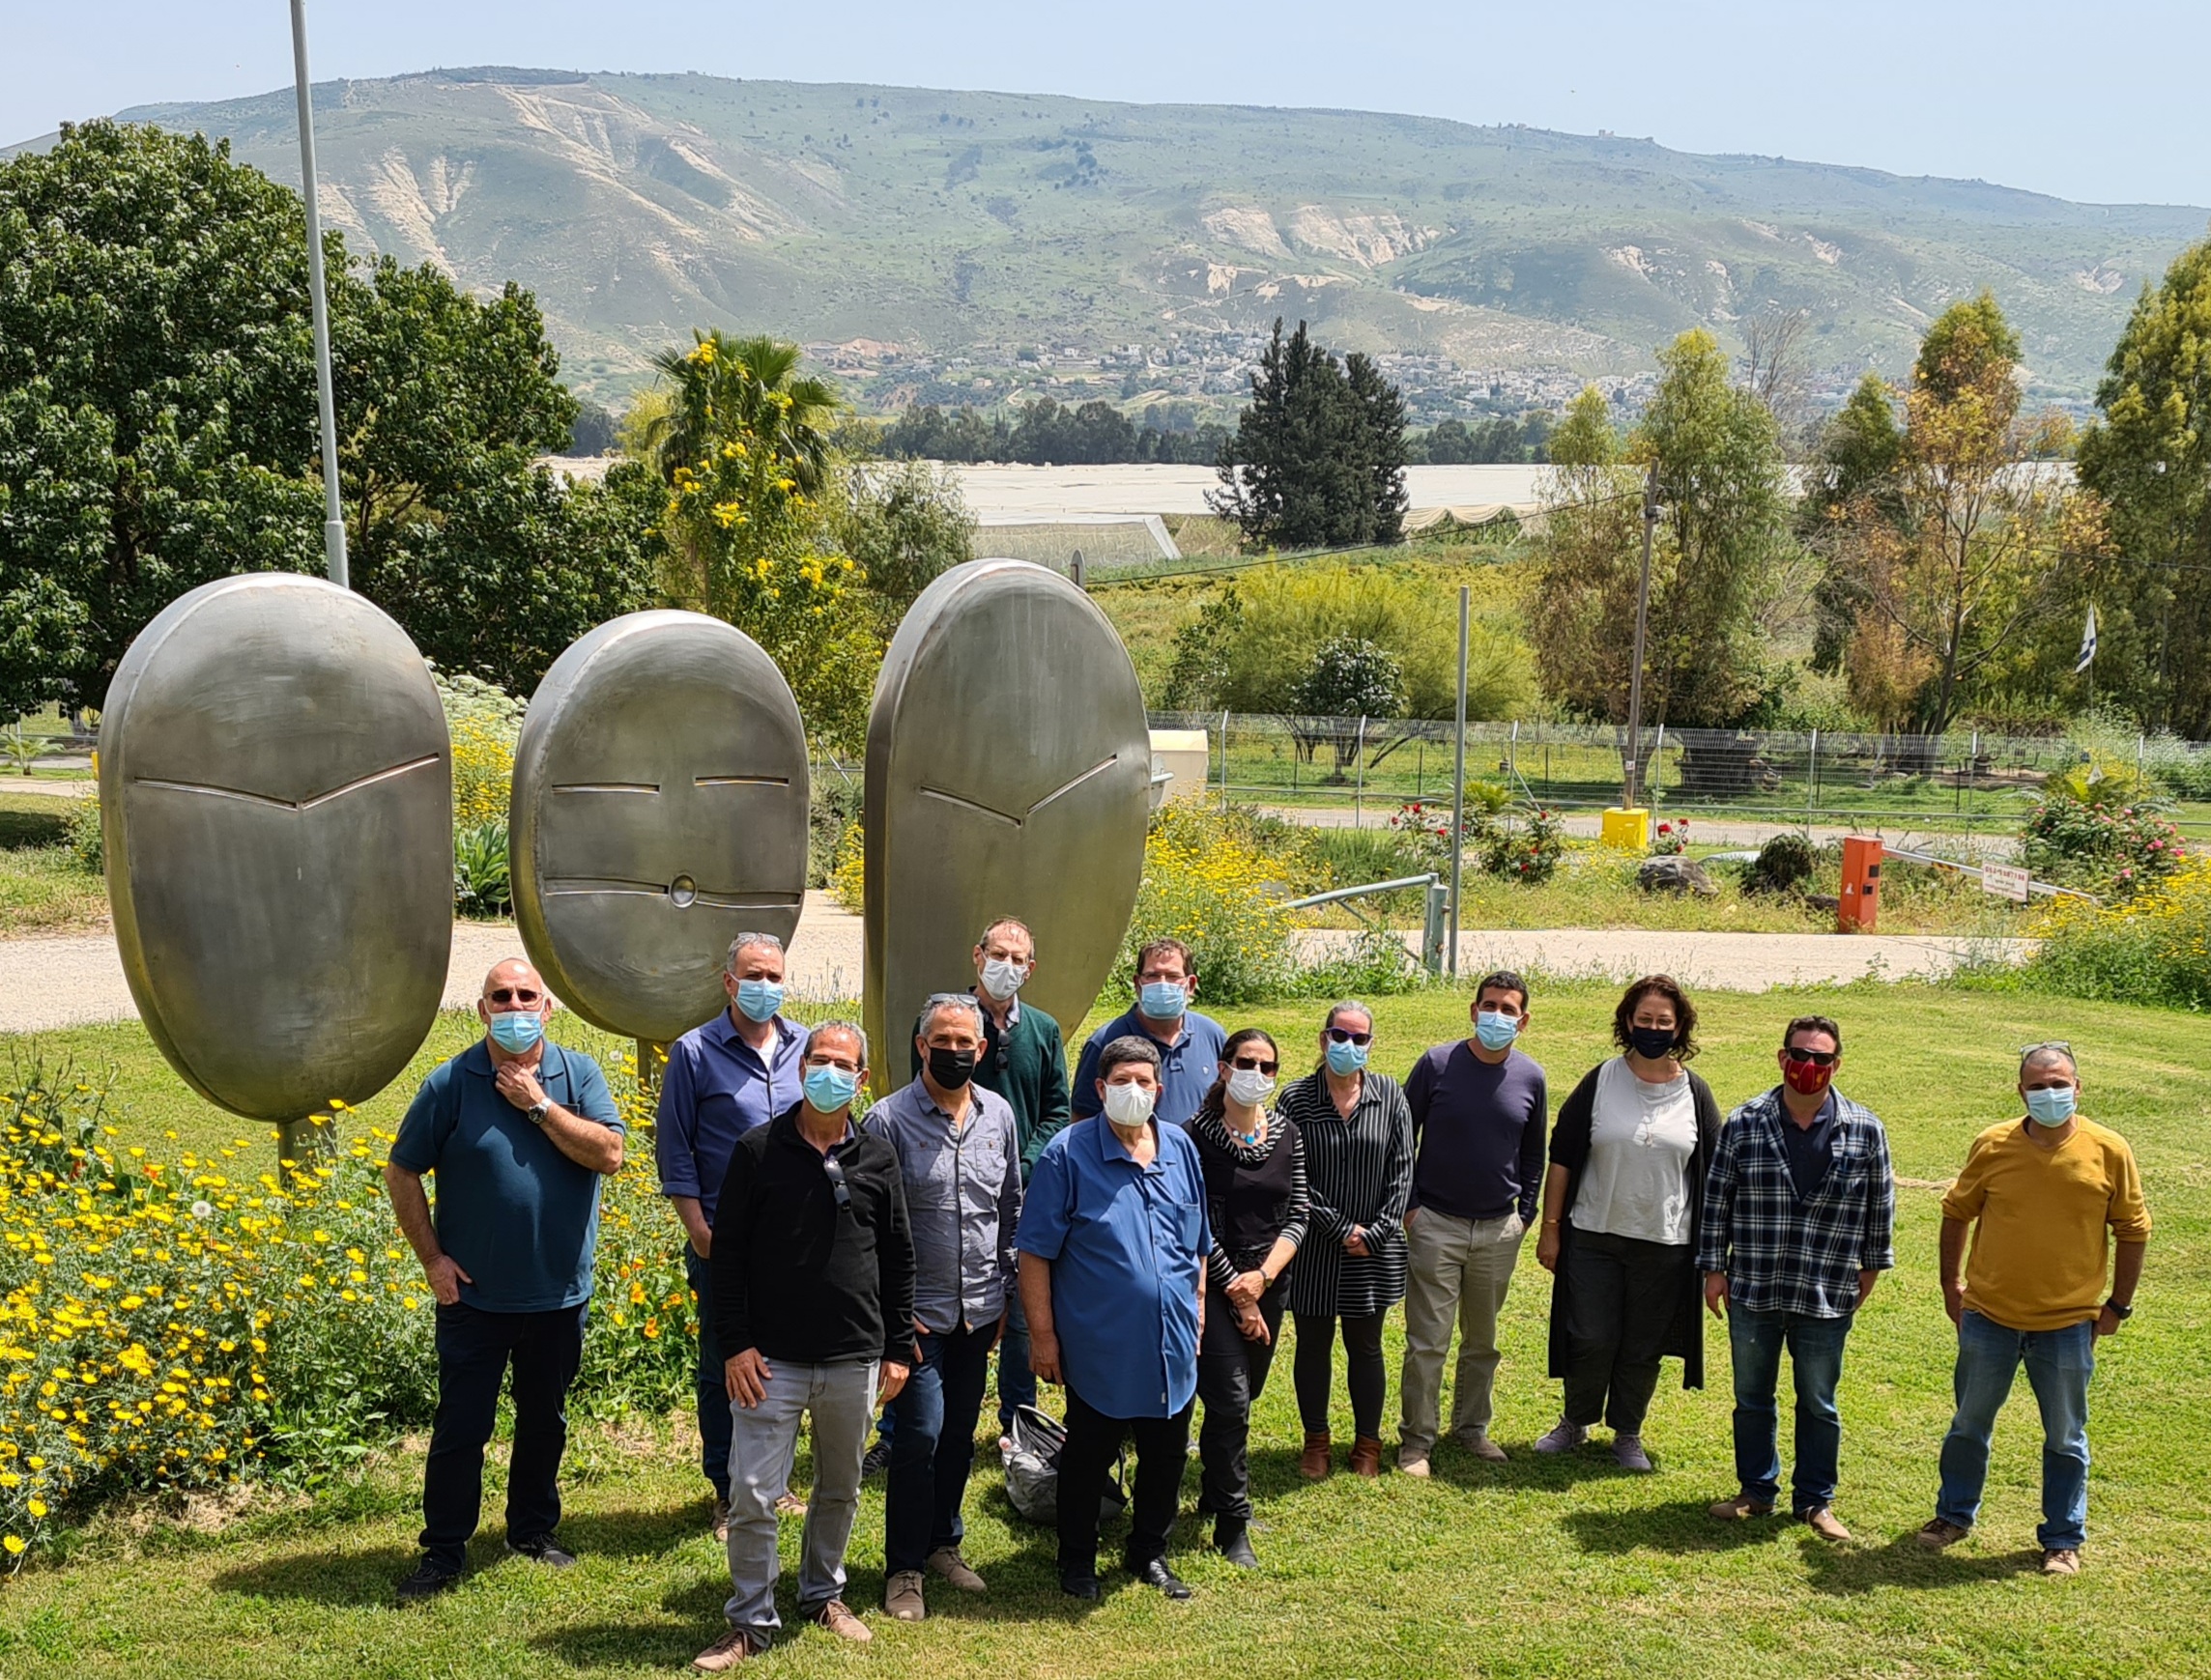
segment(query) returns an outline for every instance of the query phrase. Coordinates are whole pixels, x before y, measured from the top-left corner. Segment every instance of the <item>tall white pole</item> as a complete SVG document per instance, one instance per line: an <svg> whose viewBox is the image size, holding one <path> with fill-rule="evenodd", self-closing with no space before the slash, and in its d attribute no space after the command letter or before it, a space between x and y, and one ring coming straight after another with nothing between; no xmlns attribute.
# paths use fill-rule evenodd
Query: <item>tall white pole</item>
<svg viewBox="0 0 2211 1680"><path fill-rule="evenodd" d="M1627 726L1628 744L1628 765L1623 791L1623 809L1634 809L1642 804L1643 761L1641 753L1642 695L1648 626L1648 613L1654 531L1659 519L1657 464L1654 459L1648 471L1643 511L1642 557L1634 633Z"/></svg>
<svg viewBox="0 0 2211 1680"><path fill-rule="evenodd" d="M1454 753L1448 972L1455 979L1458 973L1465 786L1465 746L1471 587L1463 584L1459 592L1459 615Z"/></svg>
<svg viewBox="0 0 2211 1680"><path fill-rule="evenodd" d="M345 529L341 510L328 305L318 198L303 0L290 0L306 231L312 327L317 374L319 418L326 514L325 536L328 577L340 587L350 587Z"/></svg>

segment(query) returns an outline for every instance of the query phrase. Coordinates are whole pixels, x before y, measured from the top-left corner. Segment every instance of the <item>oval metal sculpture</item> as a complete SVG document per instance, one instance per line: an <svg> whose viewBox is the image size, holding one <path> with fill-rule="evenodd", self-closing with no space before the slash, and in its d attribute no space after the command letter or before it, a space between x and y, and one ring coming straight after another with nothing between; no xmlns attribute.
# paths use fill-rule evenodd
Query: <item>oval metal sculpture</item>
<svg viewBox="0 0 2211 1680"><path fill-rule="evenodd" d="M595 628L560 655L531 699L518 744L510 808L511 883L522 943L555 993L596 1026L638 1039L667 1043L725 1007L721 977L730 939L750 929L790 939L802 905L807 853L809 780L805 727L787 681L759 644L728 623L689 612L654 611L630 614Z"/></svg>
<svg viewBox="0 0 2211 1680"><path fill-rule="evenodd" d="M972 945L989 917L1013 915L1032 927L1040 958L1025 996L1072 1030L1094 1001L1120 948L1140 881L1151 773L1147 721L1140 688L1128 653L1102 611L1072 582L1025 560L986 559L955 567L923 591L895 634L877 683L868 730L865 797L865 1024L876 1040L875 1078L883 1090L904 1083L906 1037L927 994L972 982Z"/></svg>
<svg viewBox="0 0 2211 1680"><path fill-rule="evenodd" d="M314 578L253 574L195 587L158 615L131 644L108 689L100 728L100 785L111 915L126 976L148 1030L171 1065L202 1096L243 1117L290 1125L331 1102L364 1101L401 1072L430 1031L446 982L453 919L450 739L437 691L421 657L400 627L364 598Z"/></svg>

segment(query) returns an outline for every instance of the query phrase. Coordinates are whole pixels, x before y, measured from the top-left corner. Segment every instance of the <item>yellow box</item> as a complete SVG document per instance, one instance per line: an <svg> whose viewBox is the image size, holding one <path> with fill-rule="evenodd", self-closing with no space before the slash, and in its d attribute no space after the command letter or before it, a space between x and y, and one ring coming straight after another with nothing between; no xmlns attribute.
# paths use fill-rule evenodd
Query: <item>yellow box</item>
<svg viewBox="0 0 2211 1680"><path fill-rule="evenodd" d="M1608 846L1636 851L1647 850L1651 841L1651 812L1646 808L1625 809L1608 808L1602 814L1600 836L1602 843Z"/></svg>

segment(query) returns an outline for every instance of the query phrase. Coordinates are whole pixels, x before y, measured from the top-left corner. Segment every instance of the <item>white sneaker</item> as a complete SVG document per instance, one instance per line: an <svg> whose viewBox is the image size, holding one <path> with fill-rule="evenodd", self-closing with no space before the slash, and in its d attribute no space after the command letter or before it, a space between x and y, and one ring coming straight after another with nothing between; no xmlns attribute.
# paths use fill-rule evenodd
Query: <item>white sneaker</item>
<svg viewBox="0 0 2211 1680"><path fill-rule="evenodd" d="M1541 1454L1554 1455L1571 1451L1581 1446L1588 1438L1587 1429L1563 1417L1553 1429L1534 1443L1534 1450Z"/></svg>

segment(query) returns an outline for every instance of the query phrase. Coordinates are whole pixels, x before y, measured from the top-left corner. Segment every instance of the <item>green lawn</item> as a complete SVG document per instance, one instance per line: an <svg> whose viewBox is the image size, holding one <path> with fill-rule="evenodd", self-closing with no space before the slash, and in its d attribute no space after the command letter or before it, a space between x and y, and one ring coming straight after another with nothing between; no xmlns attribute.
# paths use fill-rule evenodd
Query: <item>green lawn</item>
<svg viewBox="0 0 2211 1680"><path fill-rule="evenodd" d="M67 822L74 802L46 795L12 792L0 782L0 935L51 934L84 930L103 923L108 915L104 880L100 874L83 868L68 845Z"/></svg>
<svg viewBox="0 0 2211 1680"><path fill-rule="evenodd" d="M1838 1013L1852 1037L1844 1086L1885 1115L1901 1178L1898 1273L1884 1282L1858 1326L1844 1381L1845 1463L1838 1511L1859 1539L1831 1551L1785 1523L1719 1528L1702 1507L1731 1491L1724 1338L1707 1341L1713 1387L1696 1395L1663 1384L1647 1432L1661 1471L1633 1479L1596 1453L1559 1464L1525 1449L1556 1418L1557 1387L1541 1377L1546 1280L1527 1258L1508 1309L1497 1432L1515 1457L1494 1468L1447 1450L1434 1482L1300 1482L1286 1350L1261 1407L1253 1444L1263 1573L1245 1579L1204 1551L1194 1516L1178 1531L1176 1560L1200 1592L1181 1608L1113 1581L1104 1605L1080 1614L1055 1594L1049 1537L1013 1520L987 1456L970 1496L967 1551L994 1590L912 1628L881 1618L881 1500L871 1486L854 1538L850 1596L879 1636L863 1653L808 1631L775 1653L776 1672L947 1675L1560 1675L2048 1676L2211 1674L2211 1473L2199 1444L2211 1374L2211 1177L2203 1142L2211 1096L2198 1018L2037 997L1868 984L1815 994L1708 995L1702 1068L1727 1101L1758 1087L1781 1021L1804 1007ZM725 1587L685 1421L638 1418L583 1425L571 1454L566 1535L585 1561L557 1579L500 1556L496 1485L473 1580L456 1595L408 1613L388 1607L389 1584L411 1560L420 1442L377 1457L356 1480L310 1495L257 1493L226 1517L211 1509L120 1512L99 1520L0 1591L0 1671L13 1680L129 1672L265 1677L666 1673L714 1633ZM2090 1111L2135 1142L2158 1227L2137 1320L2104 1350L2096 1384L2090 1545L2081 1578L2048 1581L2032 1571L2039 1438L2023 1385L2002 1422L1981 1531L1944 1557L1927 1557L1907 1537L1931 1511L1937 1447L1947 1417L1951 1336L1933 1275L1938 1191L1980 1125L2003 1116L2015 1046L2058 1034L2080 1047ZM126 1137L173 1151L246 1134L184 1093L133 1026L43 1036L42 1052L116 1065ZM1577 986L1538 996L1529 1044L1564 1087L1601 1053L1610 993ZM1463 1000L1433 994L1381 1003L1379 1066L1394 1069L1463 1022ZM1318 1011L1306 1005L1222 1011L1291 1038L1301 1063ZM409 1079L466 1035L449 1016ZM361 1110L364 1125L396 1118L398 1090ZM613 1047L567 1020L562 1039Z"/></svg>

